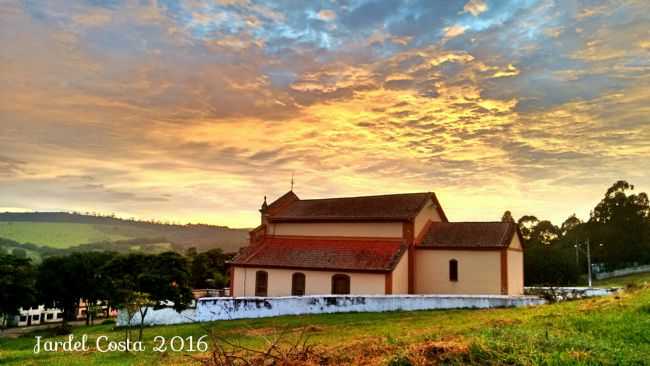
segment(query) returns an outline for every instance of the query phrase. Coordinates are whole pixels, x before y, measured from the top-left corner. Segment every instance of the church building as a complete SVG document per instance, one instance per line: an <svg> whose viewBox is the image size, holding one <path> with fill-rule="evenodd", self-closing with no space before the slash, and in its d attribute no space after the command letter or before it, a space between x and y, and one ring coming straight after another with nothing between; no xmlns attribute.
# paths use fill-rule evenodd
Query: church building
<svg viewBox="0 0 650 366"><path fill-rule="evenodd" d="M253 296L271 297L334 294L383 295L392 294L496 294L523 295L523 241L515 222L449 222L435 194L431 192L320 199L301 199L290 191L268 205L265 199L261 209L261 225L250 232L250 243L231 262L231 294L236 297Z"/></svg>

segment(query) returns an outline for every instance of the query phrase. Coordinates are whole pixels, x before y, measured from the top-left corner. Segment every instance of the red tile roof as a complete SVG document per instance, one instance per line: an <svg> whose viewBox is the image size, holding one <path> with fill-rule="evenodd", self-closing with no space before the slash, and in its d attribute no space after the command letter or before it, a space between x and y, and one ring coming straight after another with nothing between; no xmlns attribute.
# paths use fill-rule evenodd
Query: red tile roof
<svg viewBox="0 0 650 366"><path fill-rule="evenodd" d="M293 191L289 191L271 203L267 208L266 213L272 215L283 210L287 206L296 201L299 201L299 198Z"/></svg>
<svg viewBox="0 0 650 366"><path fill-rule="evenodd" d="M517 232L517 227L515 223L503 222L431 222L428 227L428 231L424 234L418 243L418 247L427 248L447 248L451 249L474 248L501 248L508 247L513 237Z"/></svg>
<svg viewBox="0 0 650 366"><path fill-rule="evenodd" d="M407 248L400 240L390 239L322 238L292 237L284 237L274 236L265 238L263 243L257 246L248 247L233 260L232 264L236 266L269 267L320 270L378 272L387 272L392 271Z"/></svg>
<svg viewBox="0 0 650 366"><path fill-rule="evenodd" d="M428 200L433 200L441 216L446 222L446 218L434 193L428 192L414 193L355 197L300 200L296 199L287 204L281 209L269 215L269 219L273 222L300 221L403 221L412 220L424 206Z"/></svg>

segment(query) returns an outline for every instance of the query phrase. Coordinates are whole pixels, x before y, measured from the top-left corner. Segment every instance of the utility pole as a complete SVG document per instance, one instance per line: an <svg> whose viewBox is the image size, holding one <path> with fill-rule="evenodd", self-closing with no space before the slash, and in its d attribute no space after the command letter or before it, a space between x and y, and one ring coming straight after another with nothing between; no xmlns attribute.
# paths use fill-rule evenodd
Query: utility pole
<svg viewBox="0 0 650 366"><path fill-rule="evenodd" d="M592 288L592 268L591 261L590 244L590 240L588 237L585 243L586 245L586 251L583 250L577 242L574 246L576 249L576 257L577 259L579 251L583 251L587 258L588 272L588 286ZM599 246L602 247L605 245L601 243L600 242ZM577 263L579 261L576 259Z"/></svg>
<svg viewBox="0 0 650 366"><path fill-rule="evenodd" d="M588 287L592 288L592 272L591 263L590 246L590 242L588 237L587 242L587 252L588 272Z"/></svg>

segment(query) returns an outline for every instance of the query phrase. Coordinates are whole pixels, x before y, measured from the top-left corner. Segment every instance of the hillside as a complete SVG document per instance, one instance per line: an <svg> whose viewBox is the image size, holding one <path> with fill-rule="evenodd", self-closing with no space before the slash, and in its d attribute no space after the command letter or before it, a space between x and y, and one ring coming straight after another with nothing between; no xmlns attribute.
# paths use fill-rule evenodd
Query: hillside
<svg viewBox="0 0 650 366"><path fill-rule="evenodd" d="M62 249L87 246L97 249L103 245L108 247L123 244L132 247L141 244L162 244L179 252L194 247L201 251L219 247L226 252L234 252L247 243L248 229L233 229L223 226L196 224L180 225L122 219L113 217L97 216L59 212L37 212L33 213L0 213L0 237L20 243L30 243L39 246Z"/></svg>

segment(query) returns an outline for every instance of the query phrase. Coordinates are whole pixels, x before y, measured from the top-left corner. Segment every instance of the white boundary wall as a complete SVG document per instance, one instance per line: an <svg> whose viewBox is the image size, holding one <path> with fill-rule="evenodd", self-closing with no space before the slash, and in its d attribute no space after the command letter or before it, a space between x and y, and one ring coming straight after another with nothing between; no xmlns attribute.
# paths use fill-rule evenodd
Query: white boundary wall
<svg viewBox="0 0 650 366"><path fill-rule="evenodd" d="M337 296L267 297L249 297L227 298L222 297L204 298L198 299L196 309L189 309L180 314L171 309L149 310L145 320L146 325L171 324L237 319L268 317L290 315L354 312L374 312L446 309L515 307L541 305L547 301L535 296L477 295L384 295L368 296L341 295ZM126 317L121 311L117 321L117 325L126 325ZM139 315L135 315L132 324L139 324Z"/></svg>
<svg viewBox="0 0 650 366"><path fill-rule="evenodd" d="M179 313L172 308L165 308L154 310L153 308L149 308L145 317L145 325L166 325L188 323L196 322L196 310L193 308L189 308L184 310ZM128 324L128 319L125 311L119 310L116 322L117 326L124 326ZM138 326L140 323L140 316L139 312L136 312L131 321L131 326Z"/></svg>
<svg viewBox="0 0 650 366"><path fill-rule="evenodd" d="M650 272L650 265L642 265L644 266L630 267L621 269L608 272L601 272L594 275L596 279L603 279L628 275L637 273Z"/></svg>

